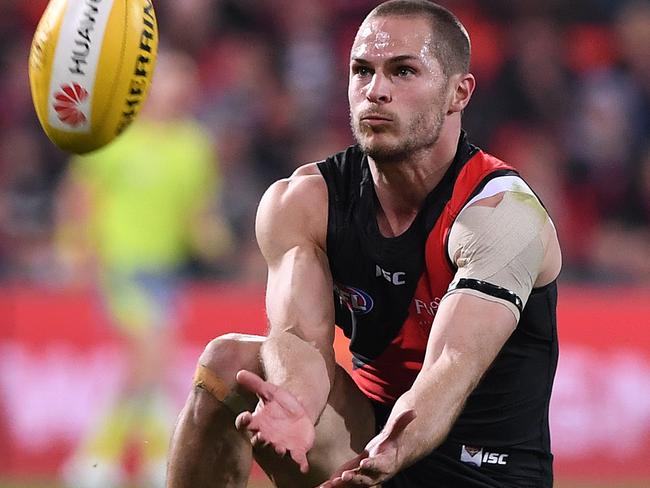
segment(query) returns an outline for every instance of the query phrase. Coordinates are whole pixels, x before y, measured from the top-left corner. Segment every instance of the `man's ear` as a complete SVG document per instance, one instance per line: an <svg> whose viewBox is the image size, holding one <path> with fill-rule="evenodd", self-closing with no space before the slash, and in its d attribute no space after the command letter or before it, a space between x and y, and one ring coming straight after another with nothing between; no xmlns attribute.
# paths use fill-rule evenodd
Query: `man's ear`
<svg viewBox="0 0 650 488"><path fill-rule="evenodd" d="M454 89L451 95L451 99L449 107L449 114L463 111L468 104L470 100L476 85L475 77L470 73L460 74L452 76L450 83Z"/></svg>

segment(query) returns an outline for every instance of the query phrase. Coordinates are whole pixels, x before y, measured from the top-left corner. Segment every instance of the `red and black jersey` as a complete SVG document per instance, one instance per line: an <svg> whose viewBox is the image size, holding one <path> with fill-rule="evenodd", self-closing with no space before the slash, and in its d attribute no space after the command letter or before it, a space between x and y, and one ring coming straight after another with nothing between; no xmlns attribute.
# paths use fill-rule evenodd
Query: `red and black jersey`
<svg viewBox="0 0 650 488"><path fill-rule="evenodd" d="M353 357L353 377L357 385L372 401L389 406L411 386L422 366L427 340L440 301L457 271L447 255L447 238L451 227L462 208L492 179L507 175L518 176L514 168L468 143L463 131L453 162L440 182L429 194L411 226L399 236L388 238L381 234L376 220L378 202L367 158L357 145L318 164L327 185L329 194L327 253L335 287L336 322L350 340L350 347ZM504 450L519 446L540 458L540 466L530 468L541 473L550 473L550 445L548 423L548 407L558 354L555 313L556 301L556 286L554 282L542 288L533 290L523 311L517 327L494 362L470 397L448 436L448 441L461 446L488 446Z"/></svg>

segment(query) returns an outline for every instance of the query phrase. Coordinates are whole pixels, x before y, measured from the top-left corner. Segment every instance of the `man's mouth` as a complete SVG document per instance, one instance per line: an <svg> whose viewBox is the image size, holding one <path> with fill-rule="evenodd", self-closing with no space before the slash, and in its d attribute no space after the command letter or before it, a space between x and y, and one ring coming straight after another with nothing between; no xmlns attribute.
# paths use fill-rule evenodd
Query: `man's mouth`
<svg viewBox="0 0 650 488"><path fill-rule="evenodd" d="M389 116L384 114L378 113L369 113L361 116L360 119L362 121L378 121L391 122L393 119Z"/></svg>

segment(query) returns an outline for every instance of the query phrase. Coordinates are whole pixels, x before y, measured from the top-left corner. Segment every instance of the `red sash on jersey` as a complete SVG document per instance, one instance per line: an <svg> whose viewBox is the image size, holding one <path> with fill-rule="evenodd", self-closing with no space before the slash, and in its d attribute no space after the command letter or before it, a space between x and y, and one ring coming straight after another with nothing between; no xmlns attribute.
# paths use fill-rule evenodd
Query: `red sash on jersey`
<svg viewBox="0 0 650 488"><path fill-rule="evenodd" d="M409 390L422 366L429 333L440 301L446 292L456 271L447 256L447 239L451 226L464 206L479 189L493 176L497 176L503 170L515 171L512 166L482 151L478 151L462 168L454 185L452 196L445 206L439 218L428 236L425 249L425 268L418 282L414 296L410 304L408 315L399 333L386 349L369 364L354 370L352 374L354 380L359 387L370 399L383 403L392 404L404 393Z"/></svg>

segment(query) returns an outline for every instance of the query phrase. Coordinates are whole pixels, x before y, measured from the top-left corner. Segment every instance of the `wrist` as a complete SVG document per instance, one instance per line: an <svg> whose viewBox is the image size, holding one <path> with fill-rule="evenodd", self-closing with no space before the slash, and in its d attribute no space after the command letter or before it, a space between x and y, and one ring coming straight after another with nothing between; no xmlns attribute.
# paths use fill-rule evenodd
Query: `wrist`
<svg viewBox="0 0 650 488"><path fill-rule="evenodd" d="M279 386L292 394L302 408L307 418L315 425L318 421L325 407L330 390L330 381L322 381L322 377L330 377L325 358L316 347L291 333L281 333L268 338L262 347L261 356L268 381ZM299 374L291 374L299 370Z"/></svg>

